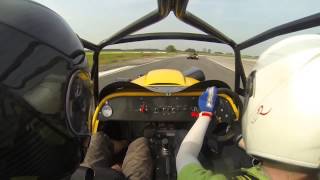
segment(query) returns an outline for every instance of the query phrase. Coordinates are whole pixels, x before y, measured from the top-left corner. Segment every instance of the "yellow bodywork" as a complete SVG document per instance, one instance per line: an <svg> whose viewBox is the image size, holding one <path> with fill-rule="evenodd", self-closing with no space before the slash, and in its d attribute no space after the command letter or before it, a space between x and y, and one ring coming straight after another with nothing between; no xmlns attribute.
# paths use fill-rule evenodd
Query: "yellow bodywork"
<svg viewBox="0 0 320 180"><path fill-rule="evenodd" d="M183 86L187 87L197 83L199 82L198 80L184 76L180 71L171 69L159 69L157 70L153 70L147 73L147 74L132 81L132 83L134 83L144 87L149 86L179 86L177 87Z"/></svg>

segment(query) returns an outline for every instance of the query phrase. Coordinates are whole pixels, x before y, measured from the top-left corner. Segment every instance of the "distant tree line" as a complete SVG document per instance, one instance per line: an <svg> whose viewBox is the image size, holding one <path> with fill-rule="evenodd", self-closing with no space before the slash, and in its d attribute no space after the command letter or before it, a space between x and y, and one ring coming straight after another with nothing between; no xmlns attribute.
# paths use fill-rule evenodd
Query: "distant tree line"
<svg viewBox="0 0 320 180"><path fill-rule="evenodd" d="M176 52L177 50L174 45L168 45L165 50L168 52Z"/></svg>
<svg viewBox="0 0 320 180"><path fill-rule="evenodd" d="M192 48L189 48L184 51L187 52L193 53L197 51L196 50Z"/></svg>

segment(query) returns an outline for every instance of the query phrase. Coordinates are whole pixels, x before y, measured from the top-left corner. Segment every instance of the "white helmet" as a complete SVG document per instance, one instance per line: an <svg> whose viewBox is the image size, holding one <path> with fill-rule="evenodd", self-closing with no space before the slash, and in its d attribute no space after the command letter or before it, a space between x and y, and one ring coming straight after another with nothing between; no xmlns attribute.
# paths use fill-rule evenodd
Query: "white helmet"
<svg viewBox="0 0 320 180"><path fill-rule="evenodd" d="M247 153L252 155L293 165L311 168L320 168L320 35L300 35L288 38L272 46L262 54L255 66L254 70L248 78L247 91L247 102L242 124L243 135L246 145Z"/></svg>

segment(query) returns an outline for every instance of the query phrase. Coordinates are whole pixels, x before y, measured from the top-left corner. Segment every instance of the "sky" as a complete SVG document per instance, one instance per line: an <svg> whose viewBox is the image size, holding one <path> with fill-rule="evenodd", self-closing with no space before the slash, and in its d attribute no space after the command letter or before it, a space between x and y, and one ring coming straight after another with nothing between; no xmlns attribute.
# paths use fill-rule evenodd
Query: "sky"
<svg viewBox="0 0 320 180"><path fill-rule="evenodd" d="M189 4L187 10L196 15L238 43L250 38L268 29L281 24L320 12L320 0L189 0ZM98 43L114 34L125 26L157 8L157 0L34 0L52 9L62 16L79 36L92 42ZM141 48L153 48L164 49L167 45L171 44L175 45L178 49L184 50L188 48L194 48L198 50L207 49L214 51L232 52L231 48L225 45L220 45L209 43L180 40L159 40L157 41L145 41L111 46L108 48L120 48L124 49ZM182 32L203 33L192 27L181 22L171 13L169 16L160 22L135 33L158 32ZM259 55L267 48L274 43L286 37L296 34L301 34L320 33L320 28L318 27L297 33L293 33L289 35L281 36L244 50L244 54L255 55Z"/></svg>

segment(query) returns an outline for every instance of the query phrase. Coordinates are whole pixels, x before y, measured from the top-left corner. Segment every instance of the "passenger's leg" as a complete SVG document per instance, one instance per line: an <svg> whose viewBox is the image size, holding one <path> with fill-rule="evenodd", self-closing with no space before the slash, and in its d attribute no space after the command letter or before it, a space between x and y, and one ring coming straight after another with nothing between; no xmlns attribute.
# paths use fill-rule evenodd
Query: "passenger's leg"
<svg viewBox="0 0 320 180"><path fill-rule="evenodd" d="M114 146L110 139L107 135L102 132L97 132L96 134L92 135L91 140L86 156L82 165L83 166L85 166L93 168L99 167L100 168L108 168L112 166L112 159L114 150Z"/></svg>
<svg viewBox="0 0 320 180"><path fill-rule="evenodd" d="M131 180L150 180L152 179L153 167L153 163L149 146L148 145L148 141L145 137L141 137L132 142L129 146L122 166L122 172Z"/></svg>

